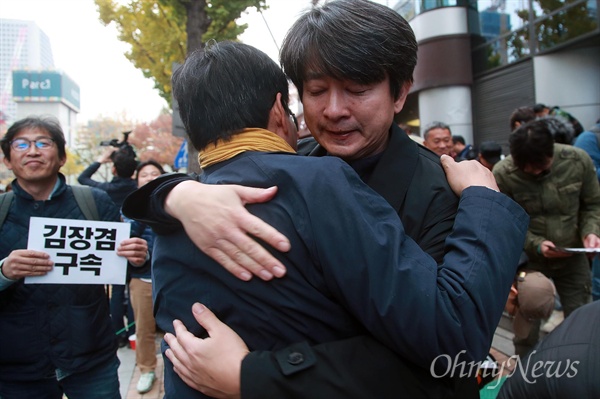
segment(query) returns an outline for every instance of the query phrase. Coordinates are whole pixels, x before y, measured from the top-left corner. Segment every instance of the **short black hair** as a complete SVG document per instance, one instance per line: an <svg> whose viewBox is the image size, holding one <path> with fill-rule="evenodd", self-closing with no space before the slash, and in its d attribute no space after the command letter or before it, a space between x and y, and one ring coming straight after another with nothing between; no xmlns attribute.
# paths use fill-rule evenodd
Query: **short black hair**
<svg viewBox="0 0 600 399"><path fill-rule="evenodd" d="M138 177L140 170L149 165L156 167L159 171L161 175L165 173L165 171L161 164L156 161L152 159L138 163L136 170L135 169L136 175L136 180L138 180Z"/></svg>
<svg viewBox="0 0 600 399"><path fill-rule="evenodd" d="M417 42L411 27L406 20L389 7L365 0L336 0L314 7L299 17L287 33L283 41L280 53L280 62L285 72L297 88L301 99L303 94L303 84L309 72L322 73L340 80L349 80L364 84L378 83L389 77L391 94L394 99L398 99L404 82L413 82L413 74L417 59Z"/></svg>
<svg viewBox="0 0 600 399"><path fill-rule="evenodd" d="M131 178L136 170L138 163L135 158L131 157L131 155L125 152L117 150L112 154L111 158L117 174L120 177L127 178Z"/></svg>
<svg viewBox="0 0 600 399"><path fill-rule="evenodd" d="M521 124L523 124L536 119L537 116L533 108L528 106L522 106L524 107L519 107L514 110L510 116L509 121L511 132L516 129L516 123L518 122Z"/></svg>
<svg viewBox="0 0 600 399"><path fill-rule="evenodd" d="M460 143L464 145L466 145L466 143L464 137L460 135L453 135L452 138L453 144Z"/></svg>
<svg viewBox="0 0 600 399"><path fill-rule="evenodd" d="M0 145L6 159L10 161L10 143L19 132L25 129L37 129L48 132L57 147L59 158L63 160L66 156L66 142L65 137L59 122L55 117L49 116L29 116L17 121L12 125L10 126L5 135L0 141Z"/></svg>
<svg viewBox="0 0 600 399"><path fill-rule="evenodd" d="M518 168L522 170L528 165L532 165L538 167L545 165L548 158L554 157L554 135L559 132L568 128L564 123L556 118L540 118L521 125L509 136L509 140L510 152L514 163Z"/></svg>
<svg viewBox="0 0 600 399"><path fill-rule="evenodd" d="M289 96L288 81L280 67L265 53L251 46L242 43L225 41L209 43L205 48L192 52L181 67L177 69L173 75L173 94L178 104L181 119L193 145L199 151L220 139L227 139L246 128L267 128L270 111L276 98L277 93L281 93L283 105L288 111L287 106Z"/></svg>

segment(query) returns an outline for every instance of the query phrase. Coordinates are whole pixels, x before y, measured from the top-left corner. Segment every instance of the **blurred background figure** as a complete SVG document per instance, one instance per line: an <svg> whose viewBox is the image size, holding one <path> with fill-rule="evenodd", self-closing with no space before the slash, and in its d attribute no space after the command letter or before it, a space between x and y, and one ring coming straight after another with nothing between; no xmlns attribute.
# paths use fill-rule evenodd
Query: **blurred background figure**
<svg viewBox="0 0 600 399"><path fill-rule="evenodd" d="M106 146L99 158L85 169L78 177L79 184L98 188L106 192L120 210L124 200L129 194L137 189L137 183L133 178L137 165L134 152L128 148L118 148L111 146ZM135 334L135 327L133 311L129 299L129 291L126 285L110 285L110 309L114 330L118 337L119 348L129 344L128 336ZM109 182L95 181L92 177L104 163L113 163L112 169L113 179Z"/></svg>
<svg viewBox="0 0 600 399"><path fill-rule="evenodd" d="M153 313L152 290L151 259L155 236L153 231L145 224L128 218L122 215L123 220L130 223L132 236L144 238L148 244L148 252L151 256L141 268L129 268L131 277L129 282L130 300L135 319L136 331L135 335L136 345L136 363L140 370L141 374L136 387L139 394L150 392L156 379L155 371L157 363L156 352L156 324ZM161 165L153 159L140 163L137 168L136 177L137 185L141 187L150 181L165 173Z"/></svg>
<svg viewBox="0 0 600 399"><path fill-rule="evenodd" d="M533 108L528 106L523 106L525 107L520 107L515 109L510 116L509 120L510 126L510 130L511 132L523 124L536 119L537 117L535 112Z"/></svg>
<svg viewBox="0 0 600 399"><path fill-rule="evenodd" d="M536 115L536 117L543 117L548 116L550 112L550 108L545 105L545 104L540 103L533 105L532 109Z"/></svg>
<svg viewBox="0 0 600 399"><path fill-rule="evenodd" d="M600 302L594 302L583 306L576 310L559 326L542 340L528 358L517 362L514 372L504 382L497 397L499 399L536 398L600 398L600 385L598 381L600 358L600 346L597 341L600 334ZM551 379L549 374L544 374L540 379L540 369L529 365L543 364L546 371L555 371Z"/></svg>
<svg viewBox="0 0 600 399"><path fill-rule="evenodd" d="M495 164L499 162L502 158L502 148L497 142L493 141L485 141L481 143L479 148L478 159L480 163L490 170L492 170Z"/></svg>
<svg viewBox="0 0 600 399"><path fill-rule="evenodd" d="M449 125L439 121L435 121L425 126L423 136L424 140L423 145L435 153L439 156L444 155L448 155L454 157L453 151L452 134Z"/></svg>
<svg viewBox="0 0 600 399"><path fill-rule="evenodd" d="M576 139L573 146L583 149L591 157L596 169L596 174L600 183L600 119L598 119L596 123L586 131L582 132ZM600 299L600 258L597 254L592 261L592 299L595 301Z"/></svg>
<svg viewBox="0 0 600 399"><path fill-rule="evenodd" d="M472 160L477 158L477 153L471 144L466 144L464 137L460 135L453 135L452 138L453 148L453 152L456 154L454 158L456 162L464 160Z"/></svg>
<svg viewBox="0 0 600 399"><path fill-rule="evenodd" d="M527 269L541 272L553 280L561 302L565 319L576 309L589 301L591 283L589 262L585 253L568 253L557 247L600 248L600 187L597 180L595 168L588 154L574 146L555 143L554 138L558 129L565 131L571 129L558 119L551 117L544 117L522 125L509 136L510 155L495 165L493 172L500 190L512 198L524 208L531 218L524 248L528 258ZM529 352L539 339L540 322L536 321L527 338L514 336L515 353L522 356Z"/></svg>
<svg viewBox="0 0 600 399"><path fill-rule="evenodd" d="M551 116L558 117L572 126L574 134L575 138L585 130L578 119L573 116L573 115L557 106L550 107L541 103L537 103L532 108L537 117L542 117Z"/></svg>

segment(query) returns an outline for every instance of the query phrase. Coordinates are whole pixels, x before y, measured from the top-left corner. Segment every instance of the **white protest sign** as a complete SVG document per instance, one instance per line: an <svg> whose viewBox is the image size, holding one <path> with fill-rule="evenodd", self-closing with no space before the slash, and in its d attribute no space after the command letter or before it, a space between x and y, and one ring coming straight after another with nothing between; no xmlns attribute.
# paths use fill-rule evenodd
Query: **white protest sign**
<svg viewBox="0 0 600 399"><path fill-rule="evenodd" d="M120 285L125 284L126 279L127 259L116 255L116 250L119 243L130 236L130 223L62 219L31 217L28 241L28 249L40 251L48 253L54 264L53 270L44 276L31 276L25 278L24 284L115 284Z"/></svg>

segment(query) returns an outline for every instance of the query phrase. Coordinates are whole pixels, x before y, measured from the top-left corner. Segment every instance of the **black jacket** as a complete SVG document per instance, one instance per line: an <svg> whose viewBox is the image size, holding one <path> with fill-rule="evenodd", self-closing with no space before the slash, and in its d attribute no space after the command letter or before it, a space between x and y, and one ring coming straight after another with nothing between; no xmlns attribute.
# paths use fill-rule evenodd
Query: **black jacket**
<svg viewBox="0 0 600 399"><path fill-rule="evenodd" d="M80 184L100 189L106 192L117 206L121 208L124 200L129 194L137 189L137 182L131 178L124 178L116 175L110 182L99 182L92 179L91 176L100 168L101 164L98 162L94 162L82 172L78 178Z"/></svg>
<svg viewBox="0 0 600 399"><path fill-rule="evenodd" d="M474 379L433 378L430 372L416 367L370 336L361 336L344 340L312 346L304 344L292 346L277 352L253 351L242 362L242 399L275 398L284 397L289 399L318 398L404 398L435 397L478 398L479 394ZM407 234L440 264L443 256L445 239L452 230L459 200L449 187L437 154L411 140L406 133L394 124L390 130L390 140L379 161L365 182L379 194L398 212ZM310 138L299 143L299 152L314 156L327 156L326 150ZM288 362L288 356L299 356L303 361Z"/></svg>
<svg viewBox="0 0 600 399"><path fill-rule="evenodd" d="M115 357L117 345L109 314L108 301L103 285L71 284L26 284L20 279L0 292L0 332L2 339L0 354L0 381L25 381L38 380L54 374L56 368L68 372L81 372L89 370ZM13 180L13 190L15 194L5 222L0 229L0 259L4 259L14 250L27 248L30 216L68 219L85 219L69 186L65 184L65 177L60 175L60 186L48 201L36 201ZM117 209L105 192L93 189L93 196L102 221L120 221Z"/></svg>
<svg viewBox="0 0 600 399"><path fill-rule="evenodd" d="M242 398L333 398L356 398L375 397L379 398L418 397L479 397L474 379L463 380L432 377L428 370L418 369L370 336L361 336L353 338L314 346L305 345L292 346L277 352L251 352L242 363ZM414 142L401 129L394 125L390 130L390 142L365 182L385 199L398 212L407 234L440 264L443 255L445 239L452 229L458 205L458 199L449 187L437 155ZM146 211L143 203L150 192L155 199L150 206L161 204L163 199L173 186L189 177L165 175L148 184L125 202L124 211L126 215L149 222L158 233L172 232L180 223L166 216L160 206ZM325 150L310 139L300 143L299 152L313 156L327 155ZM288 361L287 354L293 354L295 361ZM153 219L142 219L149 214Z"/></svg>

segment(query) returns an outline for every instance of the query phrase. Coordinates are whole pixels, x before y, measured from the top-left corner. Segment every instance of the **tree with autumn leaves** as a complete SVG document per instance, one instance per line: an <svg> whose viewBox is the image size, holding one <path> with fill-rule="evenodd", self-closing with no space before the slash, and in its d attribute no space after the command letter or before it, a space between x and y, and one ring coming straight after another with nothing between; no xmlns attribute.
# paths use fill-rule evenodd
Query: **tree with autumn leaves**
<svg viewBox="0 0 600 399"><path fill-rule="evenodd" d="M206 42L212 39L217 41L234 40L247 28L247 24L237 25L236 20L250 7L254 7L258 10L267 9L266 0L131 0L126 5L122 5L113 0L95 0L101 21L106 25L114 23L119 33L119 39L129 44L132 48L125 55L135 66L143 72L144 76L153 80L156 88L168 104L172 104L171 80L173 64L183 64L188 53L203 48ZM199 172L199 165L195 162L191 162L187 171ZM190 145L189 152L191 159L195 159L197 153Z"/></svg>
<svg viewBox="0 0 600 399"><path fill-rule="evenodd" d="M154 80L155 87L166 101L171 105L171 83L172 67L174 63L183 63L187 54L196 49L203 48L205 43L212 39L219 41L226 40L235 40L247 28L246 24L238 25L235 21L251 6L259 10L267 8L264 0L133 0L124 5L120 4L113 0L95 0L101 21L106 25L114 23L119 33L119 39L132 47L125 55L146 77Z"/></svg>
<svg viewBox="0 0 600 399"><path fill-rule="evenodd" d="M79 165L87 166L97 159L102 151L101 142L115 140L120 142L124 139L123 132L132 131L128 136L128 141L133 147L139 161L146 161L152 159L172 169L175 157L184 139L172 135L172 118L171 114L164 112L153 121L149 123L133 123L125 119L100 118L95 120L91 120L79 130L75 147L70 150ZM101 169L98 174L109 181L112 176Z"/></svg>

